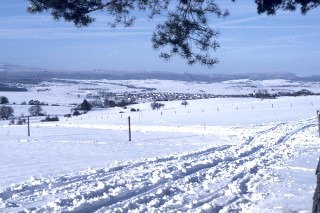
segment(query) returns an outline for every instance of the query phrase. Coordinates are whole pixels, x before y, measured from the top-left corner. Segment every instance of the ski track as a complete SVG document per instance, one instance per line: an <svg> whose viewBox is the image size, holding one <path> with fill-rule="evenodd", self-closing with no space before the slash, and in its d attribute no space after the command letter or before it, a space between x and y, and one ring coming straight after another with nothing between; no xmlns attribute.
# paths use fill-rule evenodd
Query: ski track
<svg viewBox="0 0 320 213"><path fill-rule="evenodd" d="M217 212L221 210L237 212L250 205L252 201L251 196L257 187L264 182L272 181L273 177L270 171L271 166L278 164L290 156L290 139L299 132L315 126L313 118L296 122L279 123L266 130L257 133L238 145L225 145L218 147L211 147L207 149L181 155L174 155L166 157L142 160L135 162L128 162L118 165L114 165L104 169L93 169L73 174L63 176L43 178L35 178L31 177L29 181L18 185L13 185L0 191L0 211L17 212L52 212L134 212L175 212L179 211L186 212Z"/></svg>

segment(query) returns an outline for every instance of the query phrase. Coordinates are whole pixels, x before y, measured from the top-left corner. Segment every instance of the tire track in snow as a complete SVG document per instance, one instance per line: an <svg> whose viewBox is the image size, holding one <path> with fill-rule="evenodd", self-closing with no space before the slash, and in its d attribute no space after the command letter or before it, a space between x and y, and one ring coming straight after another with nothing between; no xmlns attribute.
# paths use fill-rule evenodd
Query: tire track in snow
<svg viewBox="0 0 320 213"><path fill-rule="evenodd" d="M230 205L236 202L238 203L241 198L248 193L248 189L247 184L253 176L257 174L259 167L255 166L251 167L247 170L241 172L233 176L230 182L217 189L215 193L208 198L208 197L203 201L197 201L194 207L198 207L213 200L222 196L221 192L226 190L231 183L237 182L240 187L241 193L225 203L224 206ZM222 161L225 165L229 162L234 162L240 159L247 158L252 155L251 159L255 157L257 152L258 152L265 147L262 145L254 147L250 150L241 154L236 158ZM315 124L309 124L303 126L288 133L281 137L275 144L283 143L296 133L312 126ZM258 135L259 136L267 134L272 133L278 128L285 125L282 123ZM196 168L193 173L187 173L185 177L193 174L199 171L201 171ZM243 162L238 163L237 166L240 166L246 163L246 161L251 161L250 160L243 160ZM253 140L258 140L256 136ZM247 199L243 201L248 202ZM121 203L122 206L125 203ZM187 210L186 208L181 210ZM221 165L221 169L223 168ZM268 163L271 164L272 162Z"/></svg>
<svg viewBox="0 0 320 213"><path fill-rule="evenodd" d="M121 196L121 199L116 202L112 203L108 202L104 203L104 207L114 204L122 200L130 199L137 196L141 196L148 193L148 192L157 188L161 185L163 185L170 182L171 181L165 181L160 184L153 185L152 187L145 187L144 189L137 191L133 193L127 194L125 196ZM194 174L202 170L211 168L217 165L222 162L224 161L220 160L219 161L215 161L210 164L202 165L193 167L193 168L186 172L183 176L179 177L180 176L175 176L172 178L174 182L175 181L179 180L186 177ZM256 152L260 150L263 146L254 147L254 148L248 152L243 153L239 155L239 158L243 158ZM266 131L261 132L258 136L271 132L278 128L279 126L284 124L280 124L274 127L273 127ZM86 208L86 210L92 211L91 210L95 211L99 209L103 206L103 202L101 202L101 204L95 207ZM240 178L241 174L243 177L243 173L238 175L239 177L235 176L232 180L234 181ZM256 137L254 137L249 141L253 141ZM232 159L233 162L237 159ZM228 159L227 161L224 162L228 162ZM221 189L222 188L218 189L221 190ZM120 204L123 205L123 203ZM225 149L221 150L222 151ZM143 193L140 192L142 191Z"/></svg>
<svg viewBox="0 0 320 213"><path fill-rule="evenodd" d="M129 200L134 197L143 195L168 183L172 180L169 179L164 179L152 185L145 184L141 187L130 191L119 194L111 199L109 198L104 199L88 204L87 203L80 207L73 210L73 212L94 212L98 210L103 207L107 207L124 201ZM213 153L225 150L231 146L229 145L225 145L220 147L215 148L211 148L207 150L194 153L190 154L180 157L174 157L180 161L184 161L190 158L194 159L194 158L199 156L208 155L208 153ZM185 173L178 172L171 177L175 181L185 177L191 174L206 168L211 167L221 162L221 160L213 162L209 165L200 165L189 170L186 170ZM168 163L167 161L162 161L165 159L159 159L159 161L147 162L143 162L149 166L152 164L156 164L165 162ZM61 202L65 204L65 201ZM175 161L171 163L176 163Z"/></svg>
<svg viewBox="0 0 320 213"><path fill-rule="evenodd" d="M31 177L31 180L17 186L7 188L1 191L0 192L0 197L3 202L14 197L21 198L22 201L26 197L32 196L37 193L45 190L50 191L54 191L55 193L59 193L69 189L71 185L78 183L82 183L74 186L71 189L75 191L83 185L92 182L92 180L107 179L115 175L119 175L123 170L125 174L125 172L142 166L146 164L151 164L164 163L177 160L178 159L186 159L196 157L194 156L206 155L213 152L226 149L232 145L224 145L219 147L214 147L207 149L183 155L157 158L154 160L133 162L128 162L118 166L111 167L107 169L94 170L94 173L91 173L82 175L70 176L54 177L50 180L44 180L38 179ZM118 187L120 185L114 185L109 187L109 189ZM20 205L15 202L11 205L17 207Z"/></svg>
<svg viewBox="0 0 320 213"><path fill-rule="evenodd" d="M258 133L241 144L236 146L227 145L219 147L214 147L196 152L178 156L173 156L151 160L145 160L133 163L131 162L109 168L105 170L96 170L90 174L86 173L69 177L60 177L48 180L38 180L5 190L0 193L1 202L13 207L25 204L31 197L35 201L43 199L41 192L45 191L50 199L64 193L64 197L53 202L49 202L43 207L30 207L29 210L44 211L84 211L88 212L97 211L113 211L119 209L128 210L144 206L149 209L155 206L161 210L170 212L179 209L183 211L200 208L207 203L211 203L211 210L217 210L229 206L231 210L237 204L249 202L246 197L251 193L248 185L256 186L263 177L259 171L273 164L279 154L275 148L282 146L295 134L315 125L304 121L294 123L281 123L266 130ZM208 191L199 193L201 197L190 195L188 190L201 191L204 182L208 182L211 187L217 185L218 187ZM180 206L169 204L176 196L182 199ZM238 193L227 193L234 188L238 189ZM127 180L122 182L121 178ZM279 136L274 134L279 132Z"/></svg>
<svg viewBox="0 0 320 213"><path fill-rule="evenodd" d="M245 197L248 193L248 183L258 174L259 170L262 166L266 167L272 164L276 163L278 158L272 158L266 154L271 154L270 149L265 149L270 152L267 153L263 151L263 155L259 151L265 147L262 145L252 148L252 152L248 154L250 155L245 154L241 154L240 157L241 158L245 157L246 158L253 155L249 160L245 160L237 164L237 166L245 165L245 163L250 162L253 158L258 157L255 155L263 156L268 156L260 159L260 166L256 165L253 167L248 166L245 170L239 173L235 174L231 180L227 183L221 187L217 189L214 193L196 202L198 204L193 207L199 207L207 203L212 202L216 199L222 197L224 192L230 188L230 185L236 186L240 189L240 193L239 193L230 200L226 199L227 201L223 204L219 206L214 208L219 210L225 207L232 205L230 210L238 211L242 209L237 209L241 204L251 202ZM302 126L281 136L273 145L277 145L274 148L289 140L291 137L299 132L304 130L308 128L316 126L315 124L306 124ZM272 133L283 124L282 124L270 129L272 131L265 131L264 134ZM182 209L183 211L187 209ZM257 140L258 138L253 139Z"/></svg>

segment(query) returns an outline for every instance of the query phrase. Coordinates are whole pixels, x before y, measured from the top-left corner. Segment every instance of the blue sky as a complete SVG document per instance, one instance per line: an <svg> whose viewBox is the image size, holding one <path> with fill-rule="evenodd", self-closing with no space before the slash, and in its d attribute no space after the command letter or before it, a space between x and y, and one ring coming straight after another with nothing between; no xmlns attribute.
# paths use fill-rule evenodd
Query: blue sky
<svg viewBox="0 0 320 213"><path fill-rule="evenodd" d="M32 67L69 70L88 70L99 69L119 71L158 71L200 73L238 73L261 72L291 72L301 75L307 75L318 74L320 66L320 8L314 10L304 16L298 12L280 12L275 16L257 15L254 0L245 0L231 3L231 1L221 0L223 8L228 8L232 14L224 20L219 20L213 17L210 24L222 34L218 40L221 45L220 49L213 53L221 62L211 69L198 65L189 66L177 56L167 63L158 57L158 53L152 49L151 38L153 30L157 21L149 21L141 14L133 27L125 29L120 26L114 30L107 26L108 17L101 13L97 13L97 22L87 28L76 28L73 24L62 21L55 21L47 14L32 15L25 12L29 1L13 0L1 0L0 7L0 62Z"/></svg>

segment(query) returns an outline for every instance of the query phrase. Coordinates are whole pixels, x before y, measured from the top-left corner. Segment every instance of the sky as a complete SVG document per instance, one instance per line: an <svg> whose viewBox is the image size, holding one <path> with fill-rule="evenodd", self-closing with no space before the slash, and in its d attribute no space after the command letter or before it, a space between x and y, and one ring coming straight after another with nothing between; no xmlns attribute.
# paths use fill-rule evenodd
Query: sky
<svg viewBox="0 0 320 213"><path fill-rule="evenodd" d="M39 68L62 70L92 70L97 69L117 71L137 71L195 73L223 73L228 74L274 72L291 72L303 76L318 74L320 67L320 7L302 16L299 11L293 12L287 12L279 11L276 16L257 15L254 0L245 0L233 2L224 0L218 0L223 8L229 9L231 15L224 19L218 19L210 16L210 25L221 33L218 40L221 46L213 55L219 59L219 63L210 69L204 66L198 65L189 66L178 55L167 62L158 57L159 51L153 50L151 41L152 33L156 25L162 19L148 20L145 14L138 14L137 20L132 28L125 28L120 26L114 30L108 26L109 18L102 12L96 14L96 22L86 28L77 28L71 23L63 21L54 21L49 14L28 14L26 10L29 2L25 0L1 0L0 5L0 63L8 63L23 66Z"/></svg>

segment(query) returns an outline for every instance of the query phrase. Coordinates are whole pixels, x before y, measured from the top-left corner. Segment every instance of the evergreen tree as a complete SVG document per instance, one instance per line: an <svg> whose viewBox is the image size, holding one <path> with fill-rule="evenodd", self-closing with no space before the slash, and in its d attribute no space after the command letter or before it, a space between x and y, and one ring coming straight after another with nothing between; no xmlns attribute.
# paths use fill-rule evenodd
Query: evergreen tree
<svg viewBox="0 0 320 213"><path fill-rule="evenodd" d="M92 108L89 102L85 99L84 100L78 107L79 110L90 111Z"/></svg>
<svg viewBox="0 0 320 213"><path fill-rule="evenodd" d="M27 10L31 13L35 13L50 12L55 20L63 19L68 22L72 22L78 27L88 26L95 21L93 15L97 11L105 12L112 20L110 24L113 28L120 24L126 27L131 27L136 19L135 15L137 10L147 12L149 18L153 19L156 15L167 18L164 22L158 24L152 38L153 46L155 50L165 50L158 55L165 59L170 59L173 55L178 55L185 59L189 65L197 63L211 67L217 63L219 60L211 55L212 51L216 51L220 46L217 41L218 31L214 29L209 23L209 17L223 18L229 15L229 11L221 9L219 4L214 0L181 0L177 1L169 0L128 0L124 1L108 0L42 0L28 0L30 4ZM276 14L276 10L286 10L293 11L299 8L303 14L304 14L320 5L320 0L254 0L257 7L257 12L272 15ZM236 0L229 0L234 2Z"/></svg>

